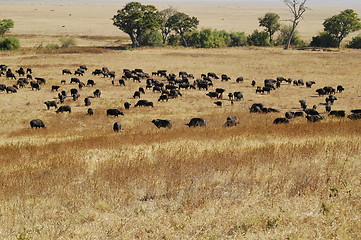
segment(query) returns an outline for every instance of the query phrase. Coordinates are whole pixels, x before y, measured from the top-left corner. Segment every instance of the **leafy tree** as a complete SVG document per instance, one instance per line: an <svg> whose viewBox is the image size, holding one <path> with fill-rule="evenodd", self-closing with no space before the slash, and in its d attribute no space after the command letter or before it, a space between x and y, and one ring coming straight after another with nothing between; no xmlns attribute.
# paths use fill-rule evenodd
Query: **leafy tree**
<svg viewBox="0 0 361 240"><path fill-rule="evenodd" d="M255 30L252 34L248 36L247 41L249 45L260 46L270 46L269 37L268 33L263 31L259 32L258 30Z"/></svg>
<svg viewBox="0 0 361 240"><path fill-rule="evenodd" d="M4 19L0 20L0 37L4 37L6 32L7 32L12 28L14 27L14 21L11 19Z"/></svg>
<svg viewBox="0 0 361 240"><path fill-rule="evenodd" d="M20 44L18 39L14 37L8 37L6 38L0 38L0 50L15 50L19 48L20 48Z"/></svg>
<svg viewBox="0 0 361 240"><path fill-rule="evenodd" d="M168 8L161 11L160 12L160 16L162 20L162 22L160 28L162 36L163 43L165 44L167 41L169 35L172 31L172 26L170 22L169 23L169 18L177 13L177 10L176 10L171 7Z"/></svg>
<svg viewBox="0 0 361 240"><path fill-rule="evenodd" d="M158 30L160 27L163 21L158 11L155 6L151 5L144 5L138 2L131 2L127 4L123 9L117 11L117 14L113 16L112 21L113 19L113 25L117 26L121 30L128 34L131 39L133 47L140 47L139 41L142 34L149 30Z"/></svg>
<svg viewBox="0 0 361 240"><path fill-rule="evenodd" d="M332 35L327 32L320 32L318 36L312 37L312 42L311 40L310 46L317 47L334 47L334 48L338 46L338 40Z"/></svg>
<svg viewBox="0 0 361 240"><path fill-rule="evenodd" d="M289 49L293 36L295 33L296 28L298 25L303 15L307 9L307 8L305 5L307 1L308 0L284 0L285 5L288 7L293 16L293 19L289 21L293 22L292 23L292 27L287 39L287 41L285 45L285 49Z"/></svg>
<svg viewBox="0 0 361 240"><path fill-rule="evenodd" d="M359 18L358 17L357 13L355 13L353 9L346 9L339 14L335 15L330 18L326 19L323 24L324 28L324 30L331 34L333 36L338 40L338 46L339 48L342 41L349 33L357 31L361 29L361 23Z"/></svg>
<svg viewBox="0 0 361 240"><path fill-rule="evenodd" d="M247 38L244 32L234 32L236 33L231 33L230 35L231 41L230 45L231 47L242 46L246 45L247 42Z"/></svg>
<svg viewBox="0 0 361 240"><path fill-rule="evenodd" d="M292 31L292 26L284 25L283 24L280 28L280 33L278 37L275 42L275 45L285 45L288 43L290 34ZM289 45L301 46L306 44L300 39L299 34L297 30L294 30L292 37L289 43L291 44Z"/></svg>
<svg viewBox="0 0 361 240"><path fill-rule="evenodd" d="M161 46L163 42L162 36L160 32L158 31L146 30L145 33L142 34L140 38L140 45L145 46Z"/></svg>
<svg viewBox="0 0 361 240"><path fill-rule="evenodd" d="M359 36L353 37L349 44L346 46L349 48L361 49L361 35Z"/></svg>
<svg viewBox="0 0 361 240"><path fill-rule="evenodd" d="M186 32L190 32L195 29L196 29L199 23L199 20L195 17L190 17L190 16L186 14L181 12L177 12L177 13L173 15L169 18L169 22L172 27L172 28L176 33L180 35L184 46L188 46L187 42L184 36Z"/></svg>
<svg viewBox="0 0 361 240"><path fill-rule="evenodd" d="M269 40L272 45L273 35L274 33L279 30L281 25L280 25L279 21L280 17L278 14L274 13L266 13L264 17L263 18L259 18L259 26L264 27L265 27L265 31L268 32L269 36Z"/></svg>

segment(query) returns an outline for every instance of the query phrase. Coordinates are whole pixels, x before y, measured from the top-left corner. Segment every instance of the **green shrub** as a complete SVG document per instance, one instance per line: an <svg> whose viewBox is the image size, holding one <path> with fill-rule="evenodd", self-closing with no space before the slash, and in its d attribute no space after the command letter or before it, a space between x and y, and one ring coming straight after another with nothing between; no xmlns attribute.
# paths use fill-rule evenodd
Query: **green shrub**
<svg viewBox="0 0 361 240"><path fill-rule="evenodd" d="M161 33L157 31L147 30L149 31L147 31L141 35L139 42L141 46L161 46L163 43L163 39Z"/></svg>
<svg viewBox="0 0 361 240"><path fill-rule="evenodd" d="M169 35L167 42L168 42L168 45L175 46L181 45L180 44L180 36L178 35L171 34L173 35Z"/></svg>
<svg viewBox="0 0 361 240"><path fill-rule="evenodd" d="M280 33L278 37L275 42L275 45L284 45L287 43L288 37L292 30L292 26L289 26L283 25L280 30ZM291 40L291 45L298 46L304 46L306 45L304 41L300 39L300 38L299 34L297 30L295 30L294 34Z"/></svg>
<svg viewBox="0 0 361 240"><path fill-rule="evenodd" d="M361 49L361 35L358 36L354 37L353 37L351 41L346 47L348 48Z"/></svg>
<svg viewBox="0 0 361 240"><path fill-rule="evenodd" d="M20 48L20 44L18 39L14 37L8 37L6 38L0 38L0 50L15 50L19 48Z"/></svg>
<svg viewBox="0 0 361 240"><path fill-rule="evenodd" d="M258 30L255 30L252 34L248 36L247 41L249 45L260 46L270 46L269 38L269 34L268 33L263 31L259 32Z"/></svg>
<svg viewBox="0 0 361 240"><path fill-rule="evenodd" d="M244 32L234 32L236 33L231 33L230 36L231 40L230 45L232 47L239 46L243 46L247 44L247 38Z"/></svg>
<svg viewBox="0 0 361 240"><path fill-rule="evenodd" d="M57 44L48 44L44 47L47 49L58 49L61 47Z"/></svg>
<svg viewBox="0 0 361 240"><path fill-rule="evenodd" d="M76 46L77 44L76 39L74 38L70 38L62 36L59 40L61 43L61 47L63 48L67 48L72 46Z"/></svg>
<svg viewBox="0 0 361 240"><path fill-rule="evenodd" d="M200 47L200 32L196 30L194 30L194 31L186 33L184 36L184 39L185 37L187 44L188 42L188 46L193 47Z"/></svg>
<svg viewBox="0 0 361 240"><path fill-rule="evenodd" d="M318 36L312 37L312 42L311 40L310 46L315 47L331 47L335 48L338 47L338 41L335 37L330 34L326 32L320 32Z"/></svg>

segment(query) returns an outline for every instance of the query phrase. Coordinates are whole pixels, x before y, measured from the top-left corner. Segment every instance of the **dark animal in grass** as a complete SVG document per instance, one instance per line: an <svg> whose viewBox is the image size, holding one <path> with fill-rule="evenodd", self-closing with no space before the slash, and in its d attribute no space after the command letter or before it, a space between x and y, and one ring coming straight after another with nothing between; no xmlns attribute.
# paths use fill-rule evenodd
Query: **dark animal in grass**
<svg viewBox="0 0 361 240"><path fill-rule="evenodd" d="M64 74L68 75L71 75L73 73L68 69L63 69L62 72L63 76Z"/></svg>
<svg viewBox="0 0 361 240"><path fill-rule="evenodd" d="M331 110L331 105L330 104L326 104L325 108L326 112L330 112Z"/></svg>
<svg viewBox="0 0 361 240"><path fill-rule="evenodd" d="M98 89L96 89L93 93L94 97L96 97L100 98L101 94L101 91Z"/></svg>
<svg viewBox="0 0 361 240"><path fill-rule="evenodd" d="M315 91L317 92L319 96L323 96L326 95L326 91L324 89L320 88Z"/></svg>
<svg viewBox="0 0 361 240"><path fill-rule="evenodd" d="M61 84L66 84L66 80L61 80Z"/></svg>
<svg viewBox="0 0 361 240"><path fill-rule="evenodd" d="M158 98L158 101L168 101L169 97L167 96L169 95L163 94Z"/></svg>
<svg viewBox="0 0 361 240"><path fill-rule="evenodd" d="M334 111L330 111L328 116L343 117L347 116L346 115L345 111L343 110L332 110Z"/></svg>
<svg viewBox="0 0 361 240"><path fill-rule="evenodd" d="M299 102L301 106L301 107L304 111L307 107L307 105L306 100L299 100Z"/></svg>
<svg viewBox="0 0 361 240"><path fill-rule="evenodd" d="M25 71L22 67L14 72L18 73L19 76L24 76L25 75Z"/></svg>
<svg viewBox="0 0 361 240"><path fill-rule="evenodd" d="M84 75L84 71L83 71L79 69L75 71L74 70L74 75L83 76Z"/></svg>
<svg viewBox="0 0 361 240"><path fill-rule="evenodd" d="M66 112L71 113L71 107L67 105L63 105L65 106L61 106L54 112L59 113L61 113Z"/></svg>
<svg viewBox="0 0 361 240"><path fill-rule="evenodd" d="M189 127L204 127L206 126L206 122L205 119L201 118L192 118L189 123L185 124L186 125Z"/></svg>
<svg viewBox="0 0 361 240"><path fill-rule="evenodd" d="M139 100L135 105L135 107L142 106L149 106L154 107L153 102L151 102L147 100Z"/></svg>
<svg viewBox="0 0 361 240"><path fill-rule="evenodd" d="M261 113L263 108L264 108L263 104L259 103L254 103L250 108L250 113Z"/></svg>
<svg viewBox="0 0 361 240"><path fill-rule="evenodd" d="M42 84L46 84L46 80L43 78L36 77L35 79L38 83L42 85Z"/></svg>
<svg viewBox="0 0 361 240"><path fill-rule="evenodd" d="M32 74L32 69L31 68L27 68L26 71L27 74Z"/></svg>
<svg viewBox="0 0 361 240"><path fill-rule="evenodd" d="M124 113L123 112L117 109L107 109L107 116L117 116L122 115L123 117Z"/></svg>
<svg viewBox="0 0 361 240"><path fill-rule="evenodd" d="M238 91L233 93L234 99L238 101L239 100L240 100L244 99L243 94L240 92Z"/></svg>
<svg viewBox="0 0 361 240"><path fill-rule="evenodd" d="M217 97L218 99L218 93L216 92L209 92L205 94L211 98L216 98Z"/></svg>
<svg viewBox="0 0 361 240"><path fill-rule="evenodd" d="M236 80L237 83L242 83L244 80L244 78L240 76L240 78L239 76Z"/></svg>
<svg viewBox="0 0 361 240"><path fill-rule="evenodd" d="M64 103L64 101L66 97L66 96L59 93L58 92L58 97L60 101L60 103Z"/></svg>
<svg viewBox="0 0 361 240"><path fill-rule="evenodd" d="M84 99L85 106L90 106L91 104L91 102L90 98L87 97L85 98Z"/></svg>
<svg viewBox="0 0 361 240"><path fill-rule="evenodd" d="M325 99L326 104L330 104L333 105L334 101L337 100L337 97L336 97L332 95L331 95Z"/></svg>
<svg viewBox="0 0 361 240"><path fill-rule="evenodd" d="M78 84L78 88L81 89L86 85L82 82L81 82Z"/></svg>
<svg viewBox="0 0 361 240"><path fill-rule="evenodd" d="M51 87L51 91L59 91L57 90L61 87L60 86L54 85Z"/></svg>
<svg viewBox="0 0 361 240"><path fill-rule="evenodd" d="M125 81L122 79L121 79L117 82L119 82L119 85L121 85L125 86Z"/></svg>
<svg viewBox="0 0 361 240"><path fill-rule="evenodd" d="M233 100L233 96L234 98L233 93L228 93L228 97L230 101Z"/></svg>
<svg viewBox="0 0 361 240"><path fill-rule="evenodd" d="M354 109L350 111L352 112L350 113L356 114L360 114L361 113L361 109Z"/></svg>
<svg viewBox="0 0 361 240"><path fill-rule="evenodd" d="M94 110L92 108L88 108L87 113L87 115L93 115L94 114Z"/></svg>
<svg viewBox="0 0 361 240"><path fill-rule="evenodd" d="M289 123L289 119L287 118L276 118L273 122L273 124L284 124Z"/></svg>
<svg viewBox="0 0 361 240"><path fill-rule="evenodd" d="M79 78L71 78L70 83L78 83L79 85L80 81Z"/></svg>
<svg viewBox="0 0 361 240"><path fill-rule="evenodd" d="M308 115L307 114L306 119L311 122L315 122L319 121L323 119L323 117L319 115Z"/></svg>
<svg viewBox="0 0 361 240"><path fill-rule="evenodd" d="M314 109L305 109L304 112L308 115L319 115L318 111L317 111Z"/></svg>
<svg viewBox="0 0 361 240"><path fill-rule="evenodd" d="M46 126L42 120L40 119L35 119L30 121L30 125L32 129L35 128L35 129L40 128L46 128Z"/></svg>
<svg viewBox="0 0 361 240"><path fill-rule="evenodd" d="M154 119L151 122L158 128L170 128L168 129L172 128L172 122L170 120Z"/></svg>
<svg viewBox="0 0 361 240"><path fill-rule="evenodd" d="M39 91L41 88L40 89L40 84L39 83L35 81L31 81L30 84L32 90L34 90L34 89Z"/></svg>
<svg viewBox="0 0 361 240"><path fill-rule="evenodd" d="M87 65L81 65L80 64L79 69L85 70L85 71L89 69L85 66Z"/></svg>
<svg viewBox="0 0 361 240"><path fill-rule="evenodd" d="M127 109L129 109L131 105L129 102L125 102L124 104L124 108Z"/></svg>
<svg viewBox="0 0 361 240"><path fill-rule="evenodd" d="M9 93L17 93L17 89L12 86L7 86L6 88L6 92Z"/></svg>
<svg viewBox="0 0 361 240"><path fill-rule="evenodd" d="M15 74L8 70L6 73L6 79L12 79L16 80L16 78Z"/></svg>
<svg viewBox="0 0 361 240"><path fill-rule="evenodd" d="M225 124L223 126L227 127L236 126L238 123L239 125L239 121L238 121L236 116L230 116L228 117L227 118Z"/></svg>
<svg viewBox="0 0 361 240"><path fill-rule="evenodd" d="M252 80L251 85L253 88L256 84L256 81L254 80Z"/></svg>
<svg viewBox="0 0 361 240"><path fill-rule="evenodd" d="M113 130L116 132L118 132L122 130L121 127L121 123L117 122L116 121L113 125Z"/></svg>
<svg viewBox="0 0 361 240"><path fill-rule="evenodd" d="M326 93L327 94L331 94L329 95L334 94L335 94L336 90L332 87L328 86L326 86L323 88Z"/></svg>
<svg viewBox="0 0 361 240"><path fill-rule="evenodd" d="M27 74L26 77L27 79L31 79L32 80L33 79L31 74Z"/></svg>
<svg viewBox="0 0 361 240"><path fill-rule="evenodd" d="M71 95L79 93L78 89L74 88L70 89L70 91Z"/></svg>
<svg viewBox="0 0 361 240"><path fill-rule="evenodd" d="M348 114L348 118L352 120L356 120L361 119L361 113L353 113L349 115Z"/></svg>
<svg viewBox="0 0 361 240"><path fill-rule="evenodd" d="M140 92L139 91L135 91L133 95L133 97L134 99L138 97L139 99L140 97Z"/></svg>
<svg viewBox="0 0 361 240"><path fill-rule="evenodd" d="M87 79L87 84L85 85L90 86L88 85L94 86L95 84L94 80L89 79L88 81Z"/></svg>
<svg viewBox="0 0 361 240"><path fill-rule="evenodd" d="M213 103L216 104L214 105L221 107L222 107L222 102L221 101L217 101Z"/></svg>
<svg viewBox="0 0 361 240"><path fill-rule="evenodd" d="M169 98L173 99L179 97L177 96L182 96L181 92L180 91L176 89L172 89L172 91L171 89L168 95Z"/></svg>
<svg viewBox="0 0 361 240"><path fill-rule="evenodd" d="M216 87L215 92L218 93L218 98L222 99L223 95L223 94L226 90L222 88L217 88Z"/></svg>
<svg viewBox="0 0 361 240"><path fill-rule="evenodd" d="M139 90L138 91L143 94L145 94L145 91L143 87L139 87Z"/></svg>
<svg viewBox="0 0 361 240"><path fill-rule="evenodd" d="M58 107L56 101L46 101L43 103L47 106L47 110L51 109L50 108L50 107L54 107L56 110Z"/></svg>
<svg viewBox="0 0 361 240"><path fill-rule="evenodd" d="M343 86L342 85L338 85L337 88L337 92L341 93L342 92L345 90Z"/></svg>
<svg viewBox="0 0 361 240"><path fill-rule="evenodd" d="M0 84L0 91L6 91L6 85L4 84Z"/></svg>
<svg viewBox="0 0 361 240"><path fill-rule="evenodd" d="M76 94L72 94L73 101L76 101L80 96L80 94L78 93L74 93Z"/></svg>

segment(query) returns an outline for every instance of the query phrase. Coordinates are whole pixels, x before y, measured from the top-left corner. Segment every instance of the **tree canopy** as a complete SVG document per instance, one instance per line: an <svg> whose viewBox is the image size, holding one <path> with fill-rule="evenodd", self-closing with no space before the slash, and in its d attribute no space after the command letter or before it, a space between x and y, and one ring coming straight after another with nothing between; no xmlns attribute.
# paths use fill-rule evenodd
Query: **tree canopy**
<svg viewBox="0 0 361 240"><path fill-rule="evenodd" d="M143 34L148 30L158 30L162 22L162 19L158 11L155 6L151 5L144 5L138 2L131 2L126 4L124 8L120 10L118 10L116 15L112 18L113 22L113 25L117 26L121 30L128 34L131 39L133 47L137 47L140 46L139 42L142 34Z"/></svg>
<svg viewBox="0 0 361 240"><path fill-rule="evenodd" d="M324 30L333 36L338 40L338 47L339 47L343 39L349 34L353 32L357 31L361 29L361 23L356 12L355 13L353 9L347 9L338 14L326 19L325 20L323 24L324 28Z"/></svg>
<svg viewBox="0 0 361 240"><path fill-rule="evenodd" d="M11 19L4 19L0 20L0 37L4 37L5 33L9 31L10 29L14 27L14 21Z"/></svg>
<svg viewBox="0 0 361 240"><path fill-rule="evenodd" d="M199 21L196 17L190 17L190 16L186 14L181 12L177 12L176 14L172 15L169 19L169 23L173 30L181 36L184 46L187 46L187 42L185 38L184 39L184 34L193 30L197 28Z"/></svg>
<svg viewBox="0 0 361 240"><path fill-rule="evenodd" d="M266 13L264 17L258 19L259 21L259 26L261 26L265 27L266 32L268 32L269 36L269 42L272 43L274 33L279 30L281 25L280 25L279 21L280 17L278 14L274 13Z"/></svg>

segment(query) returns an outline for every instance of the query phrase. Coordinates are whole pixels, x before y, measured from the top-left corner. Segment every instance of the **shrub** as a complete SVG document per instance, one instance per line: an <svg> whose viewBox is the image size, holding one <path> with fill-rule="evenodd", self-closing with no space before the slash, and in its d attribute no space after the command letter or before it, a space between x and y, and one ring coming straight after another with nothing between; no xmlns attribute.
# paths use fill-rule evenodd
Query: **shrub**
<svg viewBox="0 0 361 240"><path fill-rule="evenodd" d="M200 32L196 30L194 30L194 31L186 33L184 36L186 40L186 41L188 44L188 46L196 47L200 47Z"/></svg>
<svg viewBox="0 0 361 240"><path fill-rule="evenodd" d="M171 34L173 35L169 35L168 39L167 42L168 40L168 45L175 46L181 45L180 44L180 37L181 36L177 35Z"/></svg>
<svg viewBox="0 0 361 240"><path fill-rule="evenodd" d="M326 32L320 32L318 36L312 37L312 42L311 40L310 46L317 47L334 47L334 48L338 47L338 41L335 37L330 34Z"/></svg>
<svg viewBox="0 0 361 240"><path fill-rule="evenodd" d="M57 44L48 44L44 47L47 49L58 49L61 47Z"/></svg>
<svg viewBox="0 0 361 240"><path fill-rule="evenodd" d="M76 44L76 39L74 38L70 38L62 36L59 40L61 43L61 47L63 48L67 48L72 46L76 46L77 42Z"/></svg>
<svg viewBox="0 0 361 240"><path fill-rule="evenodd" d="M249 45L260 46L270 46L269 37L268 33L263 31L261 32L260 32L257 30L255 30L252 34L247 37L247 41Z"/></svg>
<svg viewBox="0 0 361 240"><path fill-rule="evenodd" d="M19 48L20 48L20 44L18 39L14 37L8 37L6 38L0 38L0 50L15 50Z"/></svg>
<svg viewBox="0 0 361 240"><path fill-rule="evenodd" d="M361 49L361 35L358 36L354 37L353 37L351 41L346 47L349 48Z"/></svg>
<svg viewBox="0 0 361 240"><path fill-rule="evenodd" d="M244 32L234 32L236 33L231 33L230 36L231 40L230 45L232 47L239 46L243 46L247 44L247 38Z"/></svg>
<svg viewBox="0 0 361 240"><path fill-rule="evenodd" d="M147 31L141 35L139 42L141 46L161 46L163 43L163 39L161 33L157 31L147 30L149 31Z"/></svg>
<svg viewBox="0 0 361 240"><path fill-rule="evenodd" d="M292 26L289 26L283 25L280 30L280 33L275 43L275 45L284 45L287 43L288 37L290 33L292 30ZM295 32L291 40L291 45L298 46L305 46L305 42L302 40L300 38L299 34L297 30L295 30Z"/></svg>

